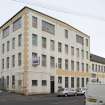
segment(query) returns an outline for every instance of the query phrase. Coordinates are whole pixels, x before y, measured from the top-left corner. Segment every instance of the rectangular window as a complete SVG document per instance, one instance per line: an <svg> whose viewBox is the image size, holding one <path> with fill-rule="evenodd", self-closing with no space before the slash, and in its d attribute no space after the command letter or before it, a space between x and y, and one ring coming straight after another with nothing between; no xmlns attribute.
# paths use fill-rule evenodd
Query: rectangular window
<svg viewBox="0 0 105 105"><path fill-rule="evenodd" d="M86 45L88 48L89 43L87 38L86 41Z"/></svg>
<svg viewBox="0 0 105 105"><path fill-rule="evenodd" d="M74 56L74 47L71 46L71 55Z"/></svg>
<svg viewBox="0 0 105 105"><path fill-rule="evenodd" d="M65 38L68 39L68 30L65 30Z"/></svg>
<svg viewBox="0 0 105 105"><path fill-rule="evenodd" d="M77 67L77 71L79 71L80 68L79 63L80 62L75 63L77 64L76 67Z"/></svg>
<svg viewBox="0 0 105 105"><path fill-rule="evenodd" d="M62 43L60 42L58 42L58 52L62 52Z"/></svg>
<svg viewBox="0 0 105 105"><path fill-rule="evenodd" d="M13 21L13 31L15 31L21 28L22 26L22 18L18 18L14 23Z"/></svg>
<svg viewBox="0 0 105 105"><path fill-rule="evenodd" d="M79 56L79 48L76 48L76 54L78 58Z"/></svg>
<svg viewBox="0 0 105 105"><path fill-rule="evenodd" d="M74 88L74 77L71 77L71 88Z"/></svg>
<svg viewBox="0 0 105 105"><path fill-rule="evenodd" d="M80 86L80 78L78 76L77 81L77 88L81 87Z"/></svg>
<svg viewBox="0 0 105 105"><path fill-rule="evenodd" d="M84 72L84 63L82 63L82 72Z"/></svg>
<svg viewBox="0 0 105 105"><path fill-rule="evenodd" d="M98 67L99 70L98 70L100 73L100 64Z"/></svg>
<svg viewBox="0 0 105 105"><path fill-rule="evenodd" d="M32 52L32 66L34 66L40 64L40 58L39 58L37 53Z"/></svg>
<svg viewBox="0 0 105 105"><path fill-rule="evenodd" d="M86 78L86 85L89 81L89 78Z"/></svg>
<svg viewBox="0 0 105 105"><path fill-rule="evenodd" d="M18 46L22 46L22 34L21 34L19 35L18 36Z"/></svg>
<svg viewBox="0 0 105 105"><path fill-rule="evenodd" d="M32 86L38 86L38 81L36 80L32 80Z"/></svg>
<svg viewBox="0 0 105 105"><path fill-rule="evenodd" d="M94 71L94 64L92 64L92 71Z"/></svg>
<svg viewBox="0 0 105 105"><path fill-rule="evenodd" d="M74 71L74 61L71 61L71 70Z"/></svg>
<svg viewBox="0 0 105 105"><path fill-rule="evenodd" d="M62 59L60 58L58 58L58 68L61 69L62 67Z"/></svg>
<svg viewBox="0 0 105 105"><path fill-rule="evenodd" d="M15 67L15 55L12 55L12 67Z"/></svg>
<svg viewBox="0 0 105 105"><path fill-rule="evenodd" d="M7 68L9 68L9 57L7 57Z"/></svg>
<svg viewBox="0 0 105 105"><path fill-rule="evenodd" d="M2 37L4 38L10 34L10 27L9 26L7 27L3 30L3 36Z"/></svg>
<svg viewBox="0 0 105 105"><path fill-rule="evenodd" d="M15 76L13 74L12 79L12 88L15 88Z"/></svg>
<svg viewBox="0 0 105 105"><path fill-rule="evenodd" d="M90 65L86 64L86 72L90 71L89 70L89 66Z"/></svg>
<svg viewBox="0 0 105 105"><path fill-rule="evenodd" d="M10 49L10 41L7 41L7 53Z"/></svg>
<svg viewBox="0 0 105 105"><path fill-rule="evenodd" d="M82 78L82 82L81 86L84 87L84 78Z"/></svg>
<svg viewBox="0 0 105 105"><path fill-rule="evenodd" d="M46 86L47 85L47 81L46 80L42 80L42 86Z"/></svg>
<svg viewBox="0 0 105 105"><path fill-rule="evenodd" d="M9 77L8 75L6 81L7 79L6 83L7 81L6 85L7 83L7 88L9 88Z"/></svg>
<svg viewBox="0 0 105 105"><path fill-rule="evenodd" d="M32 16L32 27L37 28L37 17Z"/></svg>
<svg viewBox="0 0 105 105"><path fill-rule="evenodd" d="M2 52L4 55L5 49L5 44L3 42L2 47Z"/></svg>
<svg viewBox="0 0 105 105"><path fill-rule="evenodd" d="M55 49L55 44L54 40L50 40L50 47L51 51L54 51Z"/></svg>
<svg viewBox="0 0 105 105"><path fill-rule="evenodd" d="M43 31L47 32L51 34L55 34L55 25L54 25L43 20L42 21L42 31Z"/></svg>
<svg viewBox="0 0 105 105"><path fill-rule="evenodd" d="M78 35L76 35L76 42L82 45L84 44L84 38Z"/></svg>
<svg viewBox="0 0 105 105"><path fill-rule="evenodd" d="M95 72L97 72L97 63L95 66Z"/></svg>
<svg viewBox="0 0 105 105"><path fill-rule="evenodd" d="M65 53L68 54L68 45L65 45Z"/></svg>
<svg viewBox="0 0 105 105"><path fill-rule="evenodd" d="M65 59L65 70L68 70L68 59Z"/></svg>
<svg viewBox="0 0 105 105"><path fill-rule="evenodd" d="M88 59L88 51L86 51L86 59Z"/></svg>
<svg viewBox="0 0 105 105"><path fill-rule="evenodd" d="M37 46L38 43L38 39L36 34L32 34L32 44L33 46Z"/></svg>
<svg viewBox="0 0 105 105"><path fill-rule="evenodd" d="M62 84L62 77L60 75L58 78L58 83L61 84Z"/></svg>
<svg viewBox="0 0 105 105"><path fill-rule="evenodd" d="M55 66L55 58L51 56L50 57L50 64L51 68L54 68Z"/></svg>
<svg viewBox="0 0 105 105"><path fill-rule="evenodd" d="M65 77L65 88L68 88L69 87L69 83L67 82L69 82L68 77Z"/></svg>
<svg viewBox="0 0 105 105"><path fill-rule="evenodd" d="M46 55L42 55L42 66L46 67L47 65L47 59Z"/></svg>
<svg viewBox="0 0 105 105"><path fill-rule="evenodd" d="M15 38L12 38L12 49L15 49Z"/></svg>
<svg viewBox="0 0 105 105"><path fill-rule="evenodd" d="M46 48L47 46L47 42L45 37L42 37L42 48Z"/></svg>
<svg viewBox="0 0 105 105"><path fill-rule="evenodd" d="M84 58L84 50L81 50L81 54L83 60Z"/></svg>
<svg viewBox="0 0 105 105"><path fill-rule="evenodd" d="M18 66L21 66L22 62L22 54L20 53L18 53Z"/></svg>
<svg viewBox="0 0 105 105"><path fill-rule="evenodd" d="M2 59L2 69L4 69L4 59Z"/></svg>

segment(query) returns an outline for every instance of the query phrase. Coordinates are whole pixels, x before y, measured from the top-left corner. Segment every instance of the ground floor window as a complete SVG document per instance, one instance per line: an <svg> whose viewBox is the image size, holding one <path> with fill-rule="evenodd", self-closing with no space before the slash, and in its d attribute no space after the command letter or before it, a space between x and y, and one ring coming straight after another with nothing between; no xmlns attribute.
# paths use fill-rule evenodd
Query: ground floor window
<svg viewBox="0 0 105 105"><path fill-rule="evenodd" d="M70 87L68 85L68 77L65 77L65 88L66 88Z"/></svg>
<svg viewBox="0 0 105 105"><path fill-rule="evenodd" d="M71 77L71 88L74 88L74 77Z"/></svg>
<svg viewBox="0 0 105 105"><path fill-rule="evenodd" d="M46 80L42 80L42 86L46 86L47 85L47 81Z"/></svg>
<svg viewBox="0 0 105 105"><path fill-rule="evenodd" d="M15 76L13 74L12 79L12 88L15 88Z"/></svg>
<svg viewBox="0 0 105 105"><path fill-rule="evenodd" d="M38 84L38 80L32 80L32 86L37 86Z"/></svg>
<svg viewBox="0 0 105 105"><path fill-rule="evenodd" d="M62 77L60 75L58 78L58 83L61 84L62 82Z"/></svg>
<svg viewBox="0 0 105 105"><path fill-rule="evenodd" d="M78 76L77 81L77 88L81 87L80 86L80 78Z"/></svg>
<svg viewBox="0 0 105 105"><path fill-rule="evenodd" d="M83 77L81 83L83 84L81 84L83 88L84 86L84 79Z"/></svg>
<svg viewBox="0 0 105 105"><path fill-rule="evenodd" d="M9 76L7 76L7 89L9 86Z"/></svg>

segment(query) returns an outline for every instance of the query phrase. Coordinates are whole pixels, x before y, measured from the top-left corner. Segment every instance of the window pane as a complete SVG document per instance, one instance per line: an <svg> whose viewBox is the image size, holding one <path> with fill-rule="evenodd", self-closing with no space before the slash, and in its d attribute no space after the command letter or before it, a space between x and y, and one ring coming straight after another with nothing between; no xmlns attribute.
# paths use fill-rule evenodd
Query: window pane
<svg viewBox="0 0 105 105"><path fill-rule="evenodd" d="M68 45L65 45L65 53L68 54Z"/></svg>
<svg viewBox="0 0 105 105"><path fill-rule="evenodd" d="M51 56L50 59L50 65L53 69L55 66L55 58Z"/></svg>
<svg viewBox="0 0 105 105"><path fill-rule="evenodd" d="M46 43L46 38L42 37L42 48L46 48L47 46L46 47L47 41Z"/></svg>
<svg viewBox="0 0 105 105"><path fill-rule="evenodd" d="M71 88L74 88L74 77L71 77Z"/></svg>
<svg viewBox="0 0 105 105"><path fill-rule="evenodd" d="M32 27L37 28L37 17L32 16Z"/></svg>
<svg viewBox="0 0 105 105"><path fill-rule="evenodd" d="M12 49L15 49L15 38L12 38Z"/></svg>
<svg viewBox="0 0 105 105"><path fill-rule="evenodd" d="M42 80L42 86L46 86L47 85L47 81L46 80Z"/></svg>
<svg viewBox="0 0 105 105"><path fill-rule="evenodd" d="M42 21L42 31L43 31L47 32L51 34L55 34L55 25L52 24L45 21Z"/></svg>
<svg viewBox="0 0 105 105"><path fill-rule="evenodd" d="M71 70L74 71L74 61L71 61Z"/></svg>
<svg viewBox="0 0 105 105"><path fill-rule="evenodd" d="M21 56L22 58L21 53L18 53L18 65L21 66L22 61L20 60L22 60Z"/></svg>
<svg viewBox="0 0 105 105"><path fill-rule="evenodd" d="M22 35L20 35L22 34L18 35L18 46L21 46L22 44Z"/></svg>
<svg viewBox="0 0 105 105"><path fill-rule="evenodd" d="M55 44L54 40L51 40L50 43L50 47L51 51L54 51L55 49Z"/></svg>
<svg viewBox="0 0 105 105"><path fill-rule="evenodd" d="M78 35L76 35L76 42L83 45L84 43L84 38Z"/></svg>
<svg viewBox="0 0 105 105"><path fill-rule="evenodd" d="M65 38L68 39L68 30L65 30Z"/></svg>
<svg viewBox="0 0 105 105"><path fill-rule="evenodd" d="M62 43L58 42L58 52L62 52Z"/></svg>
<svg viewBox="0 0 105 105"><path fill-rule="evenodd" d="M32 34L32 44L33 46L37 46L38 42L37 35L36 34Z"/></svg>
<svg viewBox="0 0 105 105"><path fill-rule="evenodd" d="M22 18L20 18L16 20L13 24L13 31L15 31L21 28L22 26Z"/></svg>
<svg viewBox="0 0 105 105"><path fill-rule="evenodd" d="M47 63L46 59L47 61L46 56L47 55L42 55L42 66L46 66L47 64L45 63Z"/></svg>
<svg viewBox="0 0 105 105"><path fill-rule="evenodd" d="M65 69L68 70L68 59L65 59Z"/></svg>
<svg viewBox="0 0 105 105"><path fill-rule="evenodd" d="M62 68L62 59L60 58L58 58L58 68Z"/></svg>
<svg viewBox="0 0 105 105"><path fill-rule="evenodd" d="M7 27L3 30L3 34L2 37L4 38L10 34L10 27L9 26Z"/></svg>
<svg viewBox="0 0 105 105"><path fill-rule="evenodd" d="M36 80L32 80L32 86L37 86L38 85L38 81Z"/></svg>

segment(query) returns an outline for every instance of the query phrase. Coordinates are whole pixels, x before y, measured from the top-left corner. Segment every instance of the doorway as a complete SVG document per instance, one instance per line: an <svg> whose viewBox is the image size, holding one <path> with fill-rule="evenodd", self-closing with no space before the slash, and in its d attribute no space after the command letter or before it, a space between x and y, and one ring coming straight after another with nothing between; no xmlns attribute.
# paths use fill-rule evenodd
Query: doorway
<svg viewBox="0 0 105 105"><path fill-rule="evenodd" d="M55 91L55 85L54 76L51 76L50 79L50 93L54 93Z"/></svg>

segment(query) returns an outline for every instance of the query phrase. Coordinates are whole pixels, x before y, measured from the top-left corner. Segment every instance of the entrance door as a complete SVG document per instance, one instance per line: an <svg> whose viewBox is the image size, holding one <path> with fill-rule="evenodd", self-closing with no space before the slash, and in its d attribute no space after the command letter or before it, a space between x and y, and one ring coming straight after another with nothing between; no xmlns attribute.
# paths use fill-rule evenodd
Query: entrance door
<svg viewBox="0 0 105 105"><path fill-rule="evenodd" d="M50 92L53 93L55 92L54 86L55 88L54 76L51 76L50 79Z"/></svg>

